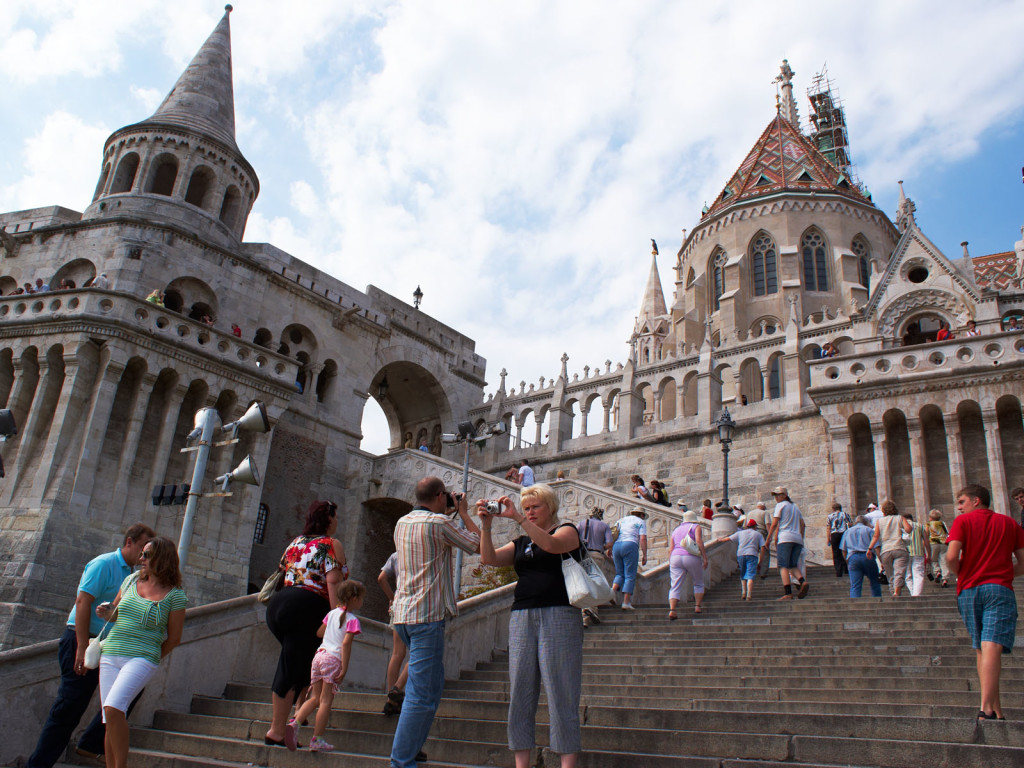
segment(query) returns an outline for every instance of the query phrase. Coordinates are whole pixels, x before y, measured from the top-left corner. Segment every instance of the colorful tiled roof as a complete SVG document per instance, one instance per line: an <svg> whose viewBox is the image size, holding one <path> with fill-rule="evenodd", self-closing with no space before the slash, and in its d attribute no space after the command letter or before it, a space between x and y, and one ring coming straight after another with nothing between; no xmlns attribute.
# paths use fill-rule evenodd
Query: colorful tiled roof
<svg viewBox="0 0 1024 768"><path fill-rule="evenodd" d="M976 257L972 259L974 267L975 279L979 286L1000 289L1015 287L1016 283L1016 255L1014 251L1008 251L999 253Z"/></svg>
<svg viewBox="0 0 1024 768"><path fill-rule="evenodd" d="M862 202L868 199L818 150L814 143L778 113L768 125L754 146L705 215L712 215L738 202L785 191L824 192L840 194Z"/></svg>

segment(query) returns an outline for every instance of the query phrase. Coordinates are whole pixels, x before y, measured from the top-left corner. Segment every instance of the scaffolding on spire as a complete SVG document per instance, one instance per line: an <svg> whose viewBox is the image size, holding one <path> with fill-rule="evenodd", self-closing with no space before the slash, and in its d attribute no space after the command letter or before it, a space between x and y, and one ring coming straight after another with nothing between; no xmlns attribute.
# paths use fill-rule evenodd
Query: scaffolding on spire
<svg viewBox="0 0 1024 768"><path fill-rule="evenodd" d="M845 115L842 102L828 75L827 65L823 65L821 72L814 76L807 92L811 107L810 119L812 126L810 137L821 151L852 183L857 184L853 177L853 165L851 160Z"/></svg>

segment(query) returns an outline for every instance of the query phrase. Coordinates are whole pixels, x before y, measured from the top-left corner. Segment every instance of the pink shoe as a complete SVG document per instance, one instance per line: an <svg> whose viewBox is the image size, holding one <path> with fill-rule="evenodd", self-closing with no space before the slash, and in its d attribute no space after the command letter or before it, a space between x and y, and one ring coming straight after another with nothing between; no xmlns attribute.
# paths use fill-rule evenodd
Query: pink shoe
<svg viewBox="0 0 1024 768"><path fill-rule="evenodd" d="M295 751L297 748L297 726L294 719L286 725L284 739L285 745L289 751Z"/></svg>
<svg viewBox="0 0 1024 768"><path fill-rule="evenodd" d="M324 740L324 739L314 736L309 743L309 750L312 752L329 752L334 750L334 746Z"/></svg>

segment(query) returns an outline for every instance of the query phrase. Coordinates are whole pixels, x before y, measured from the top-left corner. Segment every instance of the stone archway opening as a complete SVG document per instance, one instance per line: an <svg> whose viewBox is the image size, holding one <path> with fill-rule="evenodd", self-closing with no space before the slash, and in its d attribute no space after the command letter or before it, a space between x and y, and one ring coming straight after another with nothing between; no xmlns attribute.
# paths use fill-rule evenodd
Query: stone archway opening
<svg viewBox="0 0 1024 768"><path fill-rule="evenodd" d="M351 577L367 585L373 584L389 556L395 551L393 535L396 522L413 508L408 500L386 497L377 497L364 501L359 530L359 540L362 550L357 558L351 558L357 561L356 567ZM377 588L368 589L363 606L360 612L363 616L384 622L388 622L388 602L383 592Z"/></svg>
<svg viewBox="0 0 1024 768"><path fill-rule="evenodd" d="M406 361L396 361L382 367L371 380L368 390L369 398L374 400L383 414L387 427L387 450L396 450L405 446L411 433L416 448L422 436L426 436L427 448L433 453L440 455L440 434L444 431L450 431L454 424L449 400L441 385L432 373L418 364ZM368 403L364 408L364 424L368 414L375 411ZM364 430L364 442L368 433Z"/></svg>

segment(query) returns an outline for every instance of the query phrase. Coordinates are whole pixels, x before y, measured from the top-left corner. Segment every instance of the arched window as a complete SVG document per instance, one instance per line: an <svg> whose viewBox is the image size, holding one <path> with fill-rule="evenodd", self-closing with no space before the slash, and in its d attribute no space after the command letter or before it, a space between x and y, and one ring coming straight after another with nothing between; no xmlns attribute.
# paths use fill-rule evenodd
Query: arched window
<svg viewBox="0 0 1024 768"><path fill-rule="evenodd" d="M207 208L207 198L210 193L215 180L214 172L209 168L205 166L197 167L191 176L185 198L186 202L201 208Z"/></svg>
<svg viewBox="0 0 1024 768"><path fill-rule="evenodd" d="M93 200L94 202L102 193L110 173L110 164L108 163L104 165L104 166L99 180L95 189Z"/></svg>
<svg viewBox="0 0 1024 768"><path fill-rule="evenodd" d="M232 185L226 189L219 216L219 218L227 227L234 229L241 205L241 198L239 190L236 186Z"/></svg>
<svg viewBox="0 0 1024 768"><path fill-rule="evenodd" d="M110 194L117 194L129 192L133 186L139 165L139 155L133 152L131 152L122 157L119 162L110 189Z"/></svg>
<svg viewBox="0 0 1024 768"><path fill-rule="evenodd" d="M754 289L754 296L761 296L778 293L777 262L777 251L773 238L766 232L760 231L751 242L750 249L751 262L753 271Z"/></svg>
<svg viewBox="0 0 1024 768"><path fill-rule="evenodd" d="M720 299L725 291L725 281L724 268L727 261L727 257L724 250L718 249L712 256L711 260L712 288L712 311L718 311L720 307Z"/></svg>
<svg viewBox="0 0 1024 768"><path fill-rule="evenodd" d="M868 245L866 241L862 236L858 235L853 240L851 244L851 251L857 258L859 283L865 288L869 288L870 272L869 257L870 253Z"/></svg>
<svg viewBox="0 0 1024 768"><path fill-rule="evenodd" d="M147 192L160 195L169 196L173 193L178 170L178 159L173 155L166 153L158 157L150 174Z"/></svg>
<svg viewBox="0 0 1024 768"><path fill-rule="evenodd" d="M828 283L826 249L826 243L823 235L816 229L810 229L804 235L801 242L801 251L803 260L804 280L805 291L828 291Z"/></svg>

